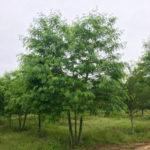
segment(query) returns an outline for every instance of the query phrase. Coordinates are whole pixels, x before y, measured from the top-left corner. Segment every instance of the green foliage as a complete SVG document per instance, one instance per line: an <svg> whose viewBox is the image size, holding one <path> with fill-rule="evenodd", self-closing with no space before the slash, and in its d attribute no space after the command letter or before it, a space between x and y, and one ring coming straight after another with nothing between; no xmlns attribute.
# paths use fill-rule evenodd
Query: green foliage
<svg viewBox="0 0 150 150"><path fill-rule="evenodd" d="M138 78L137 90L137 94L139 105L138 105L140 109L149 109L150 107L150 99L149 92L148 92L150 89L150 67L149 69L150 63L150 52L149 45L150 45L149 41L144 43L145 52L141 58L142 59L138 62L138 66L137 69L139 73L138 72L138 76L139 80Z"/></svg>
<svg viewBox="0 0 150 150"><path fill-rule="evenodd" d="M0 114L3 115L4 113L4 104L5 106L4 102L5 96L4 95L5 91L4 84L4 79L2 78L0 78Z"/></svg>
<svg viewBox="0 0 150 150"><path fill-rule="evenodd" d="M86 15L73 21L73 23L69 25L62 19L60 14L52 13L48 16L41 15L38 19L35 20L33 25L30 27L28 36L24 38L24 45L29 50L29 54L22 55L21 60L21 69L24 75L28 89L30 90L33 96L33 108L38 108L38 111L45 113L52 108L60 111L68 109L72 111L77 110L77 113L82 113L87 110L91 110L92 102L97 96L93 91L95 83L101 84L110 84L106 87L112 87L116 86L119 90L119 83L124 75L124 64L118 60L120 57L118 51L122 46L120 39L120 31L114 27L116 18L98 13L96 10ZM103 98L98 100L108 103L118 101L118 109L119 107L119 94L110 88L111 92L108 89L97 86L98 90L102 88L104 93L110 92L109 98L103 93ZM59 110L57 107L58 104Z"/></svg>
<svg viewBox="0 0 150 150"><path fill-rule="evenodd" d="M14 114L18 114L19 120L19 124L21 124L21 117L27 113L38 114L39 118L39 130L41 126L41 121L43 121L45 116L57 120L62 114L67 113L68 117L70 135L72 144L76 145L81 143L83 118L85 112L89 111L96 114L96 113L99 108L110 114L112 111L121 109L123 104L121 100L122 92L122 80L125 76L124 69L124 63L119 60L120 58L119 52L123 45L122 44L120 38L121 33L115 26L116 18L98 13L97 11L94 11L80 18L77 18L70 24L63 20L60 14L55 13L51 13L47 16L41 15L36 19L33 22L28 31L28 35L22 39L27 52L28 53L20 55L20 66L19 70L8 74L8 77L5 77L6 81L5 104L6 102L5 109L10 115ZM71 121L71 115L74 114L75 127L73 136L73 127ZM79 127L79 132L77 133L78 120L80 120Z"/></svg>

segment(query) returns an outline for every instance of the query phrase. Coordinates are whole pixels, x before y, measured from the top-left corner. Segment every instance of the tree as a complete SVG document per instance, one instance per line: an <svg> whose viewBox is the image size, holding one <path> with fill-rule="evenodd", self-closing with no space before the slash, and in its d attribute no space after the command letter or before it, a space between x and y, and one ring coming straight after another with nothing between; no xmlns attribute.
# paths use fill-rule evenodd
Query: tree
<svg viewBox="0 0 150 150"><path fill-rule="evenodd" d="M140 78L138 70L135 68L133 68L133 71L129 65L128 67L129 73L127 77L126 83L124 85L124 103L126 104L127 108L127 112L129 115L131 123L131 130L133 134L134 132L134 126L133 122L134 114L138 109L139 106L140 108L139 101L140 103L139 98L140 98L138 93L136 92L138 91L140 86L139 85L139 76Z"/></svg>
<svg viewBox="0 0 150 150"><path fill-rule="evenodd" d="M143 76L143 72L141 72L140 69L137 75L137 81L136 85L135 92L137 99L137 108L139 111L140 109L142 113L142 117L144 115L144 111L145 109L149 109L150 107L150 97L149 93L150 89L150 85L148 79Z"/></svg>
<svg viewBox="0 0 150 150"><path fill-rule="evenodd" d="M59 114L61 108L59 102L60 101L59 97L59 93L57 93L53 89L53 85L51 84L53 80L56 81L59 76L63 75L62 66L62 58L65 53L64 50L66 48L66 44L64 40L64 31L66 27L65 23L61 20L60 15L53 13L51 13L48 17L41 15L34 23L29 30L29 35L28 37L24 37L23 42L24 40L24 44L28 50L28 54L22 55L20 59L21 61L21 69L23 72L27 87L30 92L31 90L32 100L32 106L34 113L38 114L39 118L38 127L39 125L39 130L40 132L41 124L41 118L43 114L48 113L55 114ZM57 112L55 110L56 108Z"/></svg>
<svg viewBox="0 0 150 150"><path fill-rule="evenodd" d="M5 91L4 86L4 78L0 78L0 115L4 115L4 103L5 105L4 100L5 99L4 96Z"/></svg>
<svg viewBox="0 0 150 150"><path fill-rule="evenodd" d="M69 42L68 54L69 56L67 65L65 68L69 76L73 77L73 79L81 81L83 86L78 86L78 90L80 89L81 93L87 92L88 96L87 99L82 98L82 101L86 101L82 105L78 105L77 112L75 109L75 114L81 112L78 110L82 109L83 112L87 110L93 101L97 95L94 95L92 89L95 85L94 83L99 81L100 83L103 81L102 78L111 79L117 80L120 76L121 77L123 65L122 63L118 61L119 57L115 52L119 49L122 45L119 40L120 34L118 30L114 28L114 24L116 19L113 17L108 17L97 12L93 12L88 15L78 19L73 22L70 33L67 38ZM83 118L80 118L82 121L83 123ZM74 85L72 83L72 88ZM80 139L79 142L80 144Z"/></svg>
<svg viewBox="0 0 150 150"><path fill-rule="evenodd" d="M150 98L149 94L150 88L150 42L148 41L144 43L144 46L145 52L142 56L140 60L137 65L138 74L139 78L137 88L138 86L137 90L138 98L139 98L138 102L138 106L142 111L142 115L144 110L145 109L149 109L150 107Z"/></svg>
<svg viewBox="0 0 150 150"><path fill-rule="evenodd" d="M123 63L119 61L118 49L122 47L120 40L120 32L114 26L116 18L101 14L96 11L85 16L77 19L69 25L63 20L62 21L60 14L52 13L48 16L41 15L34 23L29 30L29 36L24 38L24 43L29 52L28 54L22 56L22 69L29 87L33 93L33 105L36 104L34 107L38 113L48 113L50 109L54 112L58 112L67 111L71 146L79 144L81 141L82 136L83 116L84 112L90 110L96 96L92 89L95 85L95 81L101 83L102 78L119 81L123 74ZM73 135L73 128L71 120L71 112L74 112L75 129ZM80 118L79 131L77 131L77 125L78 117Z"/></svg>
<svg viewBox="0 0 150 150"><path fill-rule="evenodd" d="M102 77L100 81L96 82L94 88L93 87L93 92L94 92L96 96L95 98L96 104L94 105L98 108L97 109L103 110L106 116L110 115L112 112L116 111L120 112L119 111L123 110L124 104L123 100L122 102L122 97L124 96L123 89L122 84L123 86L123 81L120 79L116 80L112 78L110 78Z"/></svg>
<svg viewBox="0 0 150 150"><path fill-rule="evenodd" d="M4 91L3 95L4 93L4 115L8 117L8 126L11 127L12 121L11 122L12 114L13 114L12 109L7 105L10 103L11 97L11 87L10 89L11 81L11 77L10 73L6 73L2 79L3 93Z"/></svg>
<svg viewBox="0 0 150 150"><path fill-rule="evenodd" d="M4 77L4 86L5 92L4 92L5 110L5 114L8 114L9 120L9 125L11 128L11 117L13 114L18 115L19 127L20 130L24 129L25 127L26 120L27 114L28 113L30 112L29 97L28 92L27 94L26 89L24 85L22 73L21 74L20 70L16 70L18 71L14 71L8 74L8 72ZM24 113L24 119L22 124L22 116Z"/></svg>

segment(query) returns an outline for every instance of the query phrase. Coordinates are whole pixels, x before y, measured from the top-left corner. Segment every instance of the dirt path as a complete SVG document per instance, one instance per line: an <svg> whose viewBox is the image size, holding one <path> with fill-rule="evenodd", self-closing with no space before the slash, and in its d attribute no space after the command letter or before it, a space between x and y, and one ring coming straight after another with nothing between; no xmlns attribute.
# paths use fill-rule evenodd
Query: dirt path
<svg viewBox="0 0 150 150"><path fill-rule="evenodd" d="M129 146L114 145L105 145L91 148L83 149L86 150L150 150L150 143L135 143L135 144L131 146L127 145Z"/></svg>
<svg viewBox="0 0 150 150"><path fill-rule="evenodd" d="M150 143L149 145L144 146L134 149L137 150L150 150Z"/></svg>

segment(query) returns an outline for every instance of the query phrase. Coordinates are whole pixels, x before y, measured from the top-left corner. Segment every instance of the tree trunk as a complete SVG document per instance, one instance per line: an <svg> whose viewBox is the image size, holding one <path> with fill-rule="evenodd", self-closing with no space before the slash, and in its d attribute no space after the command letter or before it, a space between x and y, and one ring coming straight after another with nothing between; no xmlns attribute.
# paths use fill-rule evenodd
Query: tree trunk
<svg viewBox="0 0 150 150"><path fill-rule="evenodd" d="M79 130L78 141L78 145L81 141L82 135L82 131L83 121L83 117L81 115L80 120L80 125Z"/></svg>
<svg viewBox="0 0 150 150"><path fill-rule="evenodd" d="M10 129L11 127L12 121L11 117L11 113L8 118L8 125Z"/></svg>
<svg viewBox="0 0 150 150"><path fill-rule="evenodd" d="M19 126L19 130L21 130L22 124L22 119L20 113L18 116Z"/></svg>
<svg viewBox="0 0 150 150"><path fill-rule="evenodd" d="M134 113L130 112L130 116L131 124L131 132L134 133L134 129L133 122L133 114Z"/></svg>
<svg viewBox="0 0 150 150"><path fill-rule="evenodd" d="M68 123L69 127L70 141L70 145L72 149L73 143L73 134L72 127L71 118L70 111L69 109L67 113L68 117Z"/></svg>
<svg viewBox="0 0 150 150"><path fill-rule="evenodd" d="M63 126L65 122L65 118L64 113L61 118L62 120L62 124Z"/></svg>
<svg viewBox="0 0 150 150"><path fill-rule="evenodd" d="M75 126L75 142L74 140L76 146L77 142L77 111L75 107L74 114Z"/></svg>
<svg viewBox="0 0 150 150"><path fill-rule="evenodd" d="M26 121L27 117L27 113L25 113L24 116L23 125L22 126L22 130L26 129L25 128Z"/></svg>
<svg viewBox="0 0 150 150"><path fill-rule="evenodd" d="M40 133L41 129L41 114L39 114L38 117L38 130Z"/></svg>
<svg viewBox="0 0 150 150"><path fill-rule="evenodd" d="M142 109L142 116L144 116L144 109Z"/></svg>

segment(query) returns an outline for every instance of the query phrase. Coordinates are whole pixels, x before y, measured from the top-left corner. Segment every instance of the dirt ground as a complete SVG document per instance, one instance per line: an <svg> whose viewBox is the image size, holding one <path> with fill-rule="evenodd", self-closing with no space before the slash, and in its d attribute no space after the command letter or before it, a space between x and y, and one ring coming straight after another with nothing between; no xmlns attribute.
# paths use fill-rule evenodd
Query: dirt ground
<svg viewBox="0 0 150 150"><path fill-rule="evenodd" d="M123 145L125 146L117 145L106 145L90 148L84 149L87 150L150 150L150 143L136 143L131 146L127 145L128 146Z"/></svg>

